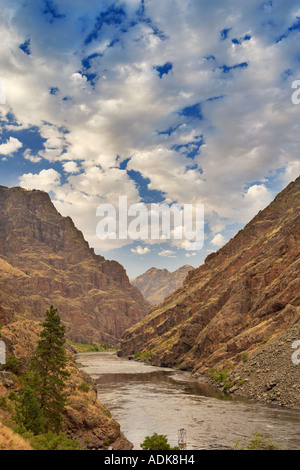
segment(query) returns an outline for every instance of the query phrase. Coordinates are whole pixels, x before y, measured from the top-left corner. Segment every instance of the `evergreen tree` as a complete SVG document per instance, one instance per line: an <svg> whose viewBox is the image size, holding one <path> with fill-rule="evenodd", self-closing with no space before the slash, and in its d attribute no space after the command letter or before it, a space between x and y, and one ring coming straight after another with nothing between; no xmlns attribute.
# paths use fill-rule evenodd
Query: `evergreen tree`
<svg viewBox="0 0 300 470"><path fill-rule="evenodd" d="M46 318L42 325L43 329L40 334L40 340L38 341L35 353L31 360L30 371L31 375L30 384L34 390L43 412L46 430L50 430L57 433L61 431L62 419L61 415L65 408L66 402L66 397L63 391L65 386L65 382L69 375L70 375L66 369L67 363L67 358L65 348L65 327L61 322L60 316L57 314L57 310L52 305L46 313Z"/></svg>
<svg viewBox="0 0 300 470"><path fill-rule="evenodd" d="M44 432L44 418L40 403L36 397L34 391L27 385L24 389L16 405L16 414L15 419L18 424L22 427L36 435L40 434Z"/></svg>

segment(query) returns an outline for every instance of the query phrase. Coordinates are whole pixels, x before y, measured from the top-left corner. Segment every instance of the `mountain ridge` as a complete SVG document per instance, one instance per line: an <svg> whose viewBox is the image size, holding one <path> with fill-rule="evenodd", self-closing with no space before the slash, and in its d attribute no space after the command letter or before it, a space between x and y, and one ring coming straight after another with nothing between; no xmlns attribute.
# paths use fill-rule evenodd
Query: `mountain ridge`
<svg viewBox="0 0 300 470"><path fill-rule="evenodd" d="M142 318L148 312L148 305L138 290L130 284L125 269L115 261L109 261L94 252L75 225L70 217L62 217L55 208L48 194L38 190L28 191L18 187L8 188L1 186L0 192L0 323L6 324L20 317L35 319L43 315L51 303L56 307L67 327L66 331L69 338L79 342L107 342L116 344L124 330Z"/></svg>
<svg viewBox="0 0 300 470"><path fill-rule="evenodd" d="M167 297L183 285L185 279L188 273L195 268L189 265L185 265L172 272L171 272L166 269L160 269L153 267L149 269L135 279L131 280L131 284L137 287L147 301L152 305L156 305L162 302Z"/></svg>
<svg viewBox="0 0 300 470"><path fill-rule="evenodd" d="M219 371L227 369L233 371L241 368L242 357L250 357L263 346L267 348L279 335L300 324L300 263L299 259L300 219L300 178L284 189L267 208L260 212L232 239L217 252L209 255L203 265L188 274L184 286L159 305L152 309L148 316L125 332L121 342L120 355L133 355L138 353L138 357L146 357L154 365L173 367L191 371L198 376L209 377L212 369ZM295 374L295 368L290 367L290 372Z"/></svg>

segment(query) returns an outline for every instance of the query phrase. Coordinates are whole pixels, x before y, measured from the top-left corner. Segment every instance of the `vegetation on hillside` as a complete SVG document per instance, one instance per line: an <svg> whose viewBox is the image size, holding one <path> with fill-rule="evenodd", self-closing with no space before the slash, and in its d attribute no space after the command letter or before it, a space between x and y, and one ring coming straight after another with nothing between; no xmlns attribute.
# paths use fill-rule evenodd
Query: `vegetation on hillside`
<svg viewBox="0 0 300 470"><path fill-rule="evenodd" d="M53 305L47 311L38 340L35 353L31 358L28 372L20 376L22 364L18 359L10 355L4 369L15 374L19 374L19 393L12 392L8 397L3 397L2 409L12 412L15 424L10 432L19 434L32 449L43 450L82 450L82 446L76 441L70 439L62 430L62 416L67 402L64 390L70 374L67 369L68 361L65 346L65 326L61 323L61 319ZM5 430L5 435L9 435L9 431ZM5 449L6 444L2 444Z"/></svg>
<svg viewBox="0 0 300 470"><path fill-rule="evenodd" d="M78 353L100 352L111 351L116 350L116 346L113 345L109 343L98 343L88 344L80 343L69 340L67 340L67 343L71 345L75 350Z"/></svg>

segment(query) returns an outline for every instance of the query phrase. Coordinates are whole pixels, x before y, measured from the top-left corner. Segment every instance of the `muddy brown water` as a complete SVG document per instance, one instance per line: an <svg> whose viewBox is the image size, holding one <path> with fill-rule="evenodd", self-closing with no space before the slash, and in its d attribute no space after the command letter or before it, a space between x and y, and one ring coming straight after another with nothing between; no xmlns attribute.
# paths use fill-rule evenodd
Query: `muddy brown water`
<svg viewBox="0 0 300 470"><path fill-rule="evenodd" d="M291 449L300 449L300 412L220 395L210 386L199 383L190 373L155 367L123 358L118 358L113 351L103 353L90 353L78 354L77 359L84 371L96 380L99 400L109 408L113 417L120 423L122 432L134 445L134 450L140 450L140 444L145 437L154 433L167 435L169 443L174 447L178 442L178 430L184 428L187 435L187 446L188 450L217 449L233 449L237 443L246 446L256 431L279 444L280 448Z"/></svg>

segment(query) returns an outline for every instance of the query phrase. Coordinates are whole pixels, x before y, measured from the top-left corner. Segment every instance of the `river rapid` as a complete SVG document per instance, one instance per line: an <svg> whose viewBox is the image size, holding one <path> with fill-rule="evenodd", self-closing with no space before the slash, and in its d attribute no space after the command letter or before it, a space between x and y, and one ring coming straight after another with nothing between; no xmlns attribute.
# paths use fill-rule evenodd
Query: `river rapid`
<svg viewBox="0 0 300 470"><path fill-rule="evenodd" d="M151 435L155 432L166 435L171 446L178 445L178 430L184 428L187 435L187 450L233 449L237 443L246 446L256 431L277 443L281 449L300 449L300 412L221 395L207 384L201 384L190 373L169 369L150 366L143 363L117 357L114 352L78 354L77 359L82 369L96 380L99 401L109 408L113 417L121 426L121 431L134 446L134 450L140 450L140 445L146 436Z"/></svg>

